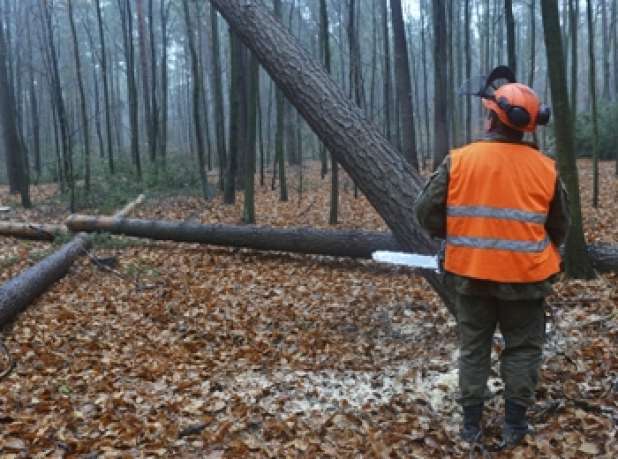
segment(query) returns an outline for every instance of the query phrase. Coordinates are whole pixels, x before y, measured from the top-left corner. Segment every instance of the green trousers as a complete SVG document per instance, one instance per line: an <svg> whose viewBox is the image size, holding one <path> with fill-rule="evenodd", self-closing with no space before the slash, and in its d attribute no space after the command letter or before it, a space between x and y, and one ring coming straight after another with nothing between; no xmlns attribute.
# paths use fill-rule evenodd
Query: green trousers
<svg viewBox="0 0 618 459"><path fill-rule="evenodd" d="M529 406L533 403L542 357L545 327L543 299L508 301L495 298L456 294L456 303L460 351L459 364L459 383L460 393L459 402L464 406L479 404L488 399L491 394L487 387L487 380L490 372L492 343L495 330L498 324L505 342L505 347L500 356L500 372L505 385L504 397L524 406Z"/></svg>

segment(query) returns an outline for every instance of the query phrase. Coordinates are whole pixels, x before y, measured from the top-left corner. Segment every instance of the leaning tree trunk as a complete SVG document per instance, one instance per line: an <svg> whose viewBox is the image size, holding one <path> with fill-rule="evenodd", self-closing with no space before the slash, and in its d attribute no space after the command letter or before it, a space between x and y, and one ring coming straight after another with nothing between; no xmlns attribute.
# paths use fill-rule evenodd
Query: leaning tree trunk
<svg viewBox="0 0 618 459"><path fill-rule="evenodd" d="M81 255L85 253L91 244L91 236L81 232L60 249L5 283L0 288L0 327L4 326L18 314L30 305L33 301L67 273L73 262ZM144 196L140 196L115 214L113 218L119 219L129 214L139 203L143 202Z"/></svg>
<svg viewBox="0 0 618 459"><path fill-rule="evenodd" d="M359 186L370 202L378 211L392 230L399 243L406 249L433 253L437 252L437 244L415 226L413 206L416 197L423 183L422 179L365 117L362 111L343 94L340 88L298 43L257 0L210 0L226 19L237 34L253 52L288 99L301 114L337 160ZM438 292L449 307L453 302L442 280L435 274L427 273L426 278Z"/></svg>
<svg viewBox="0 0 618 459"><path fill-rule="evenodd" d="M341 257L362 258L370 258L373 252L378 250L405 251L391 233L359 230L341 230L319 229L305 227L291 228L275 228L265 226L191 223L174 221L131 219L83 215L70 216L66 223L67 228L74 232L105 232L113 234L151 239L205 244L230 247L239 247L267 251L276 251ZM588 246L588 251L593 258L596 269L600 271L618 271L618 247L606 245Z"/></svg>

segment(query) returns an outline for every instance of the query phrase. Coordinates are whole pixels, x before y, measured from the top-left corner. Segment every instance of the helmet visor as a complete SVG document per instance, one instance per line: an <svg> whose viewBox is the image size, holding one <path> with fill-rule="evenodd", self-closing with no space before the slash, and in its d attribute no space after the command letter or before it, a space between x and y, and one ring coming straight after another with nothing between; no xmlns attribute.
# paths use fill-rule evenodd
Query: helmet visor
<svg viewBox="0 0 618 459"><path fill-rule="evenodd" d="M508 67L503 66L499 66L492 70L489 76L476 76L468 80L459 88L458 92L460 95L475 96L483 98L492 99L496 90L504 84L515 82L515 78L512 72Z"/></svg>
<svg viewBox="0 0 618 459"><path fill-rule="evenodd" d="M471 78L463 83L458 90L458 94L462 96L473 96L482 97L486 86L486 76L479 75Z"/></svg>

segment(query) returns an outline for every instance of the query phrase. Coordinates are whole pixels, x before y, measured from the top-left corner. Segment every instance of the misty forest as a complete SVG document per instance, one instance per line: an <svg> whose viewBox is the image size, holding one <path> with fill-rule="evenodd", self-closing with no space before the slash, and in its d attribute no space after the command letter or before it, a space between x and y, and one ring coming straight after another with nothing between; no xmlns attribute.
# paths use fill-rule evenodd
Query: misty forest
<svg viewBox="0 0 618 459"><path fill-rule="evenodd" d="M617 0L0 0L0 456L5 457L458 457L618 457L618 19ZM504 451L499 444L505 388L498 365L506 344L500 335L494 336L489 388L494 395L484 406L485 444L473 449L458 437L463 414L458 402L458 297L441 270L372 261L375 251L418 253L434 259L442 243L426 234L415 215L415 200L451 151L485 138L491 128L479 91L493 68L505 65L551 109L550 122L523 137L554 160L568 197L569 231L562 248L562 268L545 303L545 340L540 378L528 419L535 432L517 447Z"/></svg>

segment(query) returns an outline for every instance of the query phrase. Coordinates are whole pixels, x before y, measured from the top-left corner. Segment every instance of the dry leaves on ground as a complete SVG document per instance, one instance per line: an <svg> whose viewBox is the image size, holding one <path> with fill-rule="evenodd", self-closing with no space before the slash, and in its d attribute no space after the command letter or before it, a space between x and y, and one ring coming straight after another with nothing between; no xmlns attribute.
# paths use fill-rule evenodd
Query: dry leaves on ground
<svg viewBox="0 0 618 459"><path fill-rule="evenodd" d="M123 278L99 269L86 258L3 333L6 344L18 362L15 371L0 383L0 445L7 456L94 457L280 457L284 456L381 457L460 457L468 452L456 437L461 414L455 401L457 379L455 323L424 281L409 270L380 266L373 263L323 257L266 253L183 244L143 242L131 247L97 250L97 256L117 256ZM618 412L618 329L616 275L605 275L593 281L563 281L549 300L552 316L537 403L531 415L537 434L527 444L499 457L615 457L618 453L616 435ZM314 168L304 176L306 193L300 206L293 192L289 203L279 203L276 194L265 188L256 193L259 224L327 226L328 193ZM149 202L135 213L142 217L238 223L242 204L225 208L218 199L207 203L195 198L177 197ZM589 239L616 243L616 180L604 166L601 210L584 209ZM351 186L342 195L341 226L384 230L384 224L363 198L353 199ZM2 271L3 280L27 265L34 250L45 250L45 244L3 239L2 248L25 257ZM496 441L501 420L500 382L495 372L489 383L497 395L490 403L485 417L490 441ZM582 179L585 202L587 181Z"/></svg>

